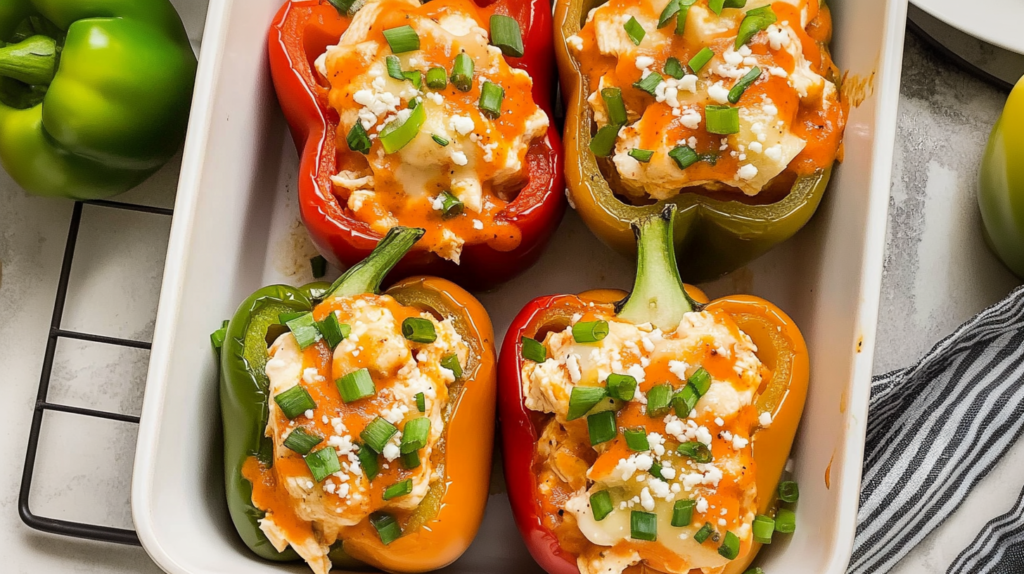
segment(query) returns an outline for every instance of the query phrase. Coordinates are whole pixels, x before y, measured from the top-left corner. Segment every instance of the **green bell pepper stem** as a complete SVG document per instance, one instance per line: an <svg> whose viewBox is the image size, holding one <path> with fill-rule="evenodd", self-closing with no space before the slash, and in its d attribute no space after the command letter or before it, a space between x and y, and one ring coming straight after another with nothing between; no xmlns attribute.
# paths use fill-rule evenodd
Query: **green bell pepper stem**
<svg viewBox="0 0 1024 574"><path fill-rule="evenodd" d="M393 227L386 235L367 258L348 269L331 287L324 298L353 296L368 293L378 294L384 278L424 234L425 230L417 228Z"/></svg>
<svg viewBox="0 0 1024 574"><path fill-rule="evenodd" d="M40 35L36 35L15 44L0 48L0 76L11 78L29 85L42 86L48 86L53 79L57 68L57 42L52 38Z"/></svg>
<svg viewBox="0 0 1024 574"><path fill-rule="evenodd" d="M617 316L635 324L650 323L664 331L673 330L679 325L685 313L693 312L693 302L686 293L678 269L673 236L676 208L675 204L667 204L661 212L631 225L637 240L638 255L637 270L633 291L619 305Z"/></svg>

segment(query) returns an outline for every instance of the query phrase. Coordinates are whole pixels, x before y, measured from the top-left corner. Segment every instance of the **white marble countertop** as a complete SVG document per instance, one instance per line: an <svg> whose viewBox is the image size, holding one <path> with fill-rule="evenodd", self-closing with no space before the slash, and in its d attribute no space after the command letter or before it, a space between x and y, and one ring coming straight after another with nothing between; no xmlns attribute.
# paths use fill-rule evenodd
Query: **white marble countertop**
<svg viewBox="0 0 1024 574"><path fill-rule="evenodd" d="M907 38L893 181L875 373L908 365L967 318L1004 296L1018 283L988 251L983 243L975 200L977 165L989 130L1000 111L1006 95L954 68L913 36ZM142 549L54 537L28 529L19 519L17 504L28 433L72 207L70 202L27 197L0 171L0 339L6 347L0 358L7 422L0 433L0 458L9 461L0 472L0 553L4 558L4 572L159 573ZM163 216L117 212L86 206L63 326L101 334L146 340L151 337L170 219ZM135 439L135 426L121 423L82 423L74 415L56 414L45 418L31 504L36 513L62 518L99 521L110 526L130 528L129 486ZM64 343L57 350L50 400L138 415L142 400L148 352L109 349L94 344ZM1021 442L975 491L961 512L922 543L895 571L902 574L942 572L987 520L1009 510L1024 482L1024 475L1014 470L1024 464L1024 446ZM174 162L151 181L120 200L171 207L177 172ZM202 28L202 0L176 0L195 38Z"/></svg>

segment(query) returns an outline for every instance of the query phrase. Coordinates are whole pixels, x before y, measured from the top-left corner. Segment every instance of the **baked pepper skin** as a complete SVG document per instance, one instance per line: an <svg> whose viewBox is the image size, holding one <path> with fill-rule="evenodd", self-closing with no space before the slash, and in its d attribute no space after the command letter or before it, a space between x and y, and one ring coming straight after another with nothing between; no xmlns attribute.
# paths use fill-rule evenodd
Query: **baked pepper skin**
<svg viewBox="0 0 1024 574"><path fill-rule="evenodd" d="M675 222L675 243L684 279L694 282L710 281L739 268L791 237L805 225L817 210L831 176L831 168L798 179L785 197L772 204L755 205L734 201L723 201L696 193L683 193L671 199L644 206L629 205L617 198L601 171L594 155L590 150L592 122L587 100L590 91L579 64L570 54L566 40L580 31L583 21L590 10L602 4L606 0L557 0L555 8L556 53L567 110L564 132L566 160L566 180L573 205L592 232L613 249L630 256L637 251L630 223L657 214L667 204L673 204L679 209Z"/></svg>
<svg viewBox="0 0 1024 574"><path fill-rule="evenodd" d="M328 103L328 88L319 82L311 63L331 45L335 45L351 21L325 0L290 0L283 5L269 32L269 58L276 91L300 155L298 196L302 218L318 250L335 264L350 265L364 258L381 238L367 224L354 218L333 194L330 177L336 173L336 139L338 116ZM533 144L526 159L529 182L500 218L519 227L523 241L513 251L499 251L487 244L465 245L459 266L423 249L415 249L396 267L395 276L429 274L448 278L472 289L488 289L515 277L536 262L561 220L565 210L562 142L553 121L546 138ZM533 79L533 96L538 105L552 118L555 77L550 0L476 0L478 4L519 21L526 51L523 58L507 58L511 66L525 70Z"/></svg>
<svg viewBox="0 0 1024 574"><path fill-rule="evenodd" d="M451 386L453 399L446 420L443 478L435 484L412 518L420 525L385 547L367 519L334 545L330 557L336 567L361 570L370 566L396 572L420 572L440 568L454 561L469 547L483 518L488 492L496 394L496 363L491 322L484 308L472 295L447 280L430 277L414 277L399 282L384 292L404 305L417 307L450 319L471 350L459 387ZM282 312L311 311L333 292L344 296L373 290L387 272L391 265L374 269L372 281L349 292L345 275L333 286L318 282L301 288L278 285L261 288L242 303L228 325L220 357L220 394L224 436L225 480L228 509L240 537L251 550L264 559L283 562L301 559L292 549L277 553L258 526L264 513L252 503L253 485L243 477L243 465L253 456L263 465L272 464L272 440L264 435L269 415L269 381L265 373L269 347L267 339L285 331L277 318ZM397 227L388 238L399 234Z"/></svg>
<svg viewBox="0 0 1024 574"><path fill-rule="evenodd" d="M165 164L180 148L184 140L195 79L197 62L180 18L168 0L6 0L0 8L0 41L11 44L0 50L0 163L19 185L35 195L89 200L112 196L137 186Z"/></svg>
<svg viewBox="0 0 1024 574"><path fill-rule="evenodd" d="M502 429L504 469L510 502L518 528L533 558L550 574L579 574L576 556L562 547L556 535L545 523L535 468L537 442L549 416L526 408L522 376L522 338L527 337L542 340L545 332L567 328L576 313L587 312L591 303L607 306L619 313L626 302L635 296L616 290L594 290L575 295L555 295L536 298L524 307L511 324L501 349L499 364L499 418ZM685 284L685 292L695 310L719 310L731 315L739 327L749 335L758 349L757 356L772 373L772 378L756 402L758 412L772 412L773 424L753 436L758 493L773 493L759 498L758 513L765 514L774 502L774 494L786 463L805 401L809 377L809 360L805 342L795 323L775 305L754 296L736 295L710 301L701 290ZM730 564L725 574L740 574L750 565L760 545L755 542L750 552ZM642 279L638 276L638 287L632 292L654 293L652 300L669 289L646 289L639 285Z"/></svg>

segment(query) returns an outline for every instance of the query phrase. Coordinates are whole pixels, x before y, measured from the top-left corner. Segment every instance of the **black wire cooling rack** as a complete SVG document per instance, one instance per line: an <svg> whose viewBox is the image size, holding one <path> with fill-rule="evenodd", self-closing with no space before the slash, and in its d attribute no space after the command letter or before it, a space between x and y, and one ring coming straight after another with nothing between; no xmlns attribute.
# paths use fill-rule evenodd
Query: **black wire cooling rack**
<svg viewBox="0 0 1024 574"><path fill-rule="evenodd" d="M37 515L30 509L30 498L42 424L46 411L53 411L113 421L138 424L141 419L137 416L49 402L48 396L53 364L59 339L69 339L135 349L151 350L151 342L116 338L62 329L62 321L84 206L155 214L171 217L172 209L108 201L76 202L74 206L63 260L31 426L19 498L19 513L25 524L39 531L78 538L129 545L141 545L136 532L132 530L65 520Z"/></svg>

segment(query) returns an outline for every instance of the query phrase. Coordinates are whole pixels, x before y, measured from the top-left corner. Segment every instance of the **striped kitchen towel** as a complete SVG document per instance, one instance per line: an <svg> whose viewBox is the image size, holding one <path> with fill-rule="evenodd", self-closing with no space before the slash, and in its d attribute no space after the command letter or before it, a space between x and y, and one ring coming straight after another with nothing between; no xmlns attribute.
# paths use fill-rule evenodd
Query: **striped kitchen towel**
<svg viewBox="0 0 1024 574"><path fill-rule="evenodd" d="M1004 300L977 315L936 346L915 366L875 378L872 387L858 526L849 574L883 574L893 568L910 550L957 510L974 486L986 476L1024 430L1024 288L1019 288ZM1024 492L1010 512L989 522L948 570L946 574L1024 573Z"/></svg>

